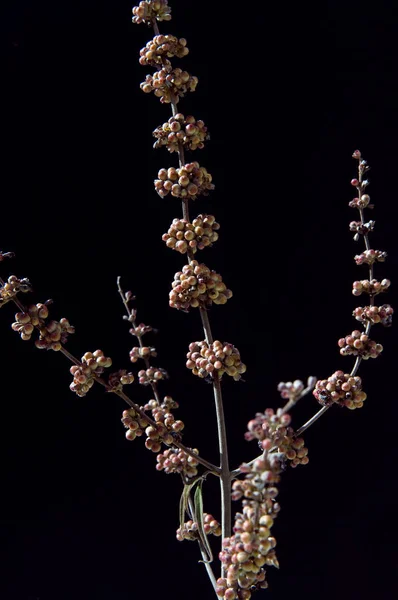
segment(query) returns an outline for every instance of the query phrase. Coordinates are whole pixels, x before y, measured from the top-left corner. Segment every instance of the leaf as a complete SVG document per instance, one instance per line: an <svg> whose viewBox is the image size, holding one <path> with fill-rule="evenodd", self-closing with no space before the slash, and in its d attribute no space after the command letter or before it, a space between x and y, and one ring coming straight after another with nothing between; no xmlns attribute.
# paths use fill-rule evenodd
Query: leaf
<svg viewBox="0 0 398 600"><path fill-rule="evenodd" d="M212 563L213 559L211 548L208 541L207 536L204 530L203 517L203 501L202 488L203 480L200 480L197 487L195 491L194 500L194 506L195 522L197 523L199 536L203 546L203 548L207 553L209 559L202 562Z"/></svg>
<svg viewBox="0 0 398 600"><path fill-rule="evenodd" d="M179 517L180 527L182 530L185 520L185 515L186 511L189 515L188 510L189 496L192 489L196 484L198 482L196 481L191 484L185 484L180 498L179 509Z"/></svg>

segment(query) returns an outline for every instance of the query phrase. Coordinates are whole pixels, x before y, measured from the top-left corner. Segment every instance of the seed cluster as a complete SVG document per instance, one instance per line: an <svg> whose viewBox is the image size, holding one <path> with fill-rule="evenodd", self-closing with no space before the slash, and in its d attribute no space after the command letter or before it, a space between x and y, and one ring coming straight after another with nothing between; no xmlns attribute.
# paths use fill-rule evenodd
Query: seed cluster
<svg viewBox="0 0 398 600"><path fill-rule="evenodd" d="M0 308L5 305L8 301L12 300L19 292L26 293L32 290L31 285L29 280L25 278L20 279L12 274L4 284L0 286Z"/></svg>
<svg viewBox="0 0 398 600"><path fill-rule="evenodd" d="M147 0L145 1L141 1L138 6L134 6L132 10L133 15L132 22L136 24L146 23L150 27L155 19L158 21L171 21L171 9L168 5L167 0Z"/></svg>
<svg viewBox="0 0 398 600"><path fill-rule="evenodd" d="M148 359L151 357L156 357L157 355L156 349L154 347L150 347L146 346L140 347L137 346L132 348L129 353L131 363L135 363L140 359Z"/></svg>
<svg viewBox="0 0 398 600"><path fill-rule="evenodd" d="M123 415L121 420L123 424L127 430L125 436L127 440L132 441L137 437L142 436L147 425L147 421L140 416L135 410L134 407L123 411Z"/></svg>
<svg viewBox="0 0 398 600"><path fill-rule="evenodd" d="M187 252L188 248L194 253L212 245L218 238L218 231L220 226L215 220L214 215L200 214L191 223L184 219L175 218L172 223L167 233L163 234L162 240L166 242L167 247L171 248L183 254Z"/></svg>
<svg viewBox="0 0 398 600"><path fill-rule="evenodd" d="M370 209L374 209L374 205L370 203L370 197L368 194L364 194L359 197L357 197L351 200L348 205L353 208L362 209L363 209L367 207ZM354 180L352 181L356 181L358 180Z"/></svg>
<svg viewBox="0 0 398 600"><path fill-rule="evenodd" d="M156 424L163 425L169 433L178 434L184 429L184 423L180 420L175 420L175 418L171 411L178 408L178 403L173 400L171 396L165 396L161 406L153 399L146 404L144 408L146 410L151 410L152 416ZM167 438L166 442L164 438L165 443L169 443L171 439Z"/></svg>
<svg viewBox="0 0 398 600"><path fill-rule="evenodd" d="M317 381L313 394L319 403L324 406L333 403L333 402L346 407L352 410L362 407L367 397L366 393L362 391L362 379L358 376L354 377L340 370L338 370L327 379Z"/></svg>
<svg viewBox="0 0 398 600"><path fill-rule="evenodd" d="M114 392L118 391L122 391L124 385L128 385L133 383L135 379L133 373L129 372L125 369L121 369L116 372L112 373L108 376L108 385L110 389Z"/></svg>
<svg viewBox="0 0 398 600"><path fill-rule="evenodd" d="M383 279L380 283L377 279L373 279L370 281L368 280L354 281L353 284L352 294L355 296L359 296L363 293L368 293L369 295L374 296L380 293L385 291L389 288L391 283L389 279Z"/></svg>
<svg viewBox="0 0 398 600"><path fill-rule="evenodd" d="M140 50L140 57L139 61L140 65L145 66L149 65L156 68L160 65L168 66L171 62L164 60L173 57L183 58L190 52L186 46L187 42L185 38L178 38L172 35L156 35L151 41L147 42L146 46Z"/></svg>
<svg viewBox="0 0 398 600"><path fill-rule="evenodd" d="M358 241L359 237L359 235L367 235L374 230L375 222L376 221L371 220L363 224L361 221L352 221L349 225L350 231L355 232L356 235L354 237L355 241Z"/></svg>
<svg viewBox="0 0 398 600"><path fill-rule="evenodd" d="M309 463L308 452L308 448L305 447L304 439L301 437L295 437L295 433L292 427L290 427L291 417L280 409L275 413L273 409L269 408L263 413L257 413L255 418L248 422L248 430L245 435L245 439L249 441L256 439L260 442L261 449L266 450L272 448L282 454L288 460L291 467L295 467L300 464L304 465ZM254 470L264 467L262 458L256 460L260 461L253 466ZM285 388L283 391L287 392L289 388ZM279 459L283 460L282 455Z"/></svg>
<svg viewBox="0 0 398 600"><path fill-rule="evenodd" d="M176 535L178 541L189 540L193 541L199 539L198 528L198 524L192 520L188 520L188 521L184 523L182 529L180 526L177 530ZM214 535L220 537L222 532L220 523L210 514L204 512L203 517L203 528L206 535Z"/></svg>
<svg viewBox="0 0 398 600"><path fill-rule="evenodd" d="M145 93L149 93L153 91L155 95L160 98L161 103L170 103L173 98L177 101L181 98L188 92L194 92L198 83L198 78L179 68L172 69L169 65L152 74L147 74L145 81L140 84L141 90Z"/></svg>
<svg viewBox="0 0 398 600"><path fill-rule="evenodd" d="M99 376L104 372L104 369L112 365L112 359L108 357L105 357L103 351L97 349L94 353L86 352L82 357L80 366L74 365L70 368L70 372L73 376L73 382L68 387L80 397L84 397L92 386L94 385L94 375Z"/></svg>
<svg viewBox="0 0 398 600"><path fill-rule="evenodd" d="M158 173L158 179L154 181L155 189L160 196L165 198L170 192L172 196L180 198L189 198L194 201L200 195L206 196L210 190L214 190L214 184L212 184L212 177L203 166L201 168L198 162L191 162L177 169L173 167L160 169Z"/></svg>
<svg viewBox="0 0 398 600"><path fill-rule="evenodd" d="M198 462L184 451L177 448L169 448L162 453L157 455L157 462L156 469L159 471L164 470L166 474L177 473L182 473L188 477L192 477L196 476L198 472L197 469ZM199 454L198 449L192 449L193 454Z"/></svg>
<svg viewBox="0 0 398 600"><path fill-rule="evenodd" d="M354 330L351 334L338 340L338 345L340 348L340 354L344 356L348 355L359 356L364 360L378 357L383 350L383 346L370 339L368 335L358 330Z"/></svg>
<svg viewBox="0 0 398 600"><path fill-rule="evenodd" d="M39 330L39 339L35 341L35 346L39 349L43 349L59 351L66 342L69 334L72 334L76 331L66 318L63 318L58 321L52 320L46 323L45 320L49 316L48 305L50 301L44 304L40 303L28 306L26 312L19 312L15 314L15 321L12 325L12 329L20 334L22 340L30 340L35 328Z"/></svg>
<svg viewBox="0 0 398 600"><path fill-rule="evenodd" d="M239 352L232 344L215 340L212 344L208 345L206 341L200 341L194 342L189 345L189 351L187 354L187 360L186 364L187 368L191 369L193 374L203 378L209 377L213 372L217 372L220 379L225 373L238 381L246 370L246 365L242 363Z"/></svg>
<svg viewBox="0 0 398 600"><path fill-rule="evenodd" d="M139 371L138 374L139 379L139 383L143 385L150 385L156 383L161 380L167 379L168 377L167 371L159 367L149 367L148 369Z"/></svg>
<svg viewBox="0 0 398 600"><path fill-rule="evenodd" d="M387 257L387 253L383 251L370 249L366 250L359 255L355 255L354 259L357 265L367 264L370 265L374 264L376 262L384 262Z"/></svg>
<svg viewBox="0 0 398 600"><path fill-rule="evenodd" d="M191 151L204 148L204 143L210 137L207 132L207 128L202 120L196 121L194 117L190 115L186 117L181 113L177 113L161 126L154 130L153 135L157 140L154 144L154 149L166 146L170 153L179 151L179 145L182 144L184 148Z"/></svg>
<svg viewBox="0 0 398 600"><path fill-rule="evenodd" d="M232 296L232 291L226 288L226 285L222 281L222 277L214 271L212 271L205 265L194 260L189 264L184 266L183 269L175 274L172 284L172 289L169 294L169 305L180 310L188 311L190 307L209 306L214 302L216 304L225 304Z"/></svg>
<svg viewBox="0 0 398 600"><path fill-rule="evenodd" d="M381 323L383 326L388 327L392 325L392 316L394 312L393 308L388 304L384 304L380 306L373 306L357 307L353 312L354 318L364 324L369 322L373 324Z"/></svg>

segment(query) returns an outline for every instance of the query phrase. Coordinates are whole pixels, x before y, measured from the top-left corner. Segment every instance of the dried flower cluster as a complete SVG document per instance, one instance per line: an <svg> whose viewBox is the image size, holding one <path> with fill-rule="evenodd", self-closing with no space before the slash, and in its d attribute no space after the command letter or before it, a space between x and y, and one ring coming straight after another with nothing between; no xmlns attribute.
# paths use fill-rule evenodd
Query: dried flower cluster
<svg viewBox="0 0 398 600"><path fill-rule="evenodd" d="M80 397L84 397L95 382L95 376L100 376L104 371L104 369L109 367L113 364L111 358L105 357L102 350L97 350L93 352L86 352L82 357L80 366L74 365L70 368L70 372L73 376L73 382L68 387Z"/></svg>
<svg viewBox="0 0 398 600"><path fill-rule="evenodd" d="M246 365L241 362L240 353L231 343L216 341L209 345L206 341L192 342L189 347L186 364L187 368L191 369L193 374L197 375L202 378L210 377L213 372L217 372L220 379L225 373L238 381L246 370Z"/></svg>
<svg viewBox="0 0 398 600"><path fill-rule="evenodd" d="M199 539L198 528L198 523L191 519L183 524L183 527L178 527L176 535L178 541L188 540L193 541ZM203 515L203 525L204 531L206 535L214 535L218 537L221 535L221 525L211 514L205 513Z"/></svg>
<svg viewBox="0 0 398 600"><path fill-rule="evenodd" d="M216 304L225 304L232 296L232 291L228 289L222 280L221 276L207 267L203 264L199 264L196 260L192 260L189 264L184 266L182 270L176 273L169 296L169 303L171 307L183 310L188 311L190 307L209 306L214 302Z"/></svg>
<svg viewBox="0 0 398 600"><path fill-rule="evenodd" d="M204 142L211 138L207 132L207 128L202 120L196 121L194 117L190 115L186 117L181 113L178 113L173 116L165 123L154 130L153 135L157 140L154 144L154 148L166 147L171 152L178 152L180 148L180 143L187 150L191 151L204 148Z"/></svg>
<svg viewBox="0 0 398 600"><path fill-rule="evenodd" d="M198 83L198 78L179 68L172 69L168 66L156 71L153 75L147 74L145 81L140 84L140 87L144 93L154 92L155 96L159 97L162 103L171 103L173 98L183 98L187 92L194 92Z"/></svg>
<svg viewBox="0 0 398 600"><path fill-rule="evenodd" d="M212 177L203 166L201 168L198 162L191 162L179 168L171 167L167 169L163 168L158 171L158 179L154 181L155 189L160 196L165 198L170 192L172 196L180 198L189 198L194 201L200 195L208 195L209 191L215 189L212 183Z"/></svg>
<svg viewBox="0 0 398 600"><path fill-rule="evenodd" d="M4 284L0 285L0 308L15 297L19 292L26 293L32 290L31 285L28 279L24 278L20 279L12 274ZM2 254L2 256L6 256L6 254Z"/></svg>
<svg viewBox="0 0 398 600"><path fill-rule="evenodd" d="M148 25L152 25L154 19L158 21L169 21L171 18L171 9L168 5L167 0L149 0L145 1L141 1L138 6L133 7L132 12L133 13L132 22L136 24L144 23Z"/></svg>
<svg viewBox="0 0 398 600"><path fill-rule="evenodd" d="M367 397L366 393L362 389L362 379L358 376L352 376L339 370L325 380L318 380L315 387L313 394L320 404L324 406L332 403L336 403L352 410L362 407Z"/></svg>
<svg viewBox="0 0 398 600"><path fill-rule="evenodd" d="M153 38L153 40L148 42L145 47L141 49L139 63L143 66L149 65L156 68L160 65L170 66L170 62L165 58L177 57L182 58L187 55L189 51L186 45L187 41L183 38L178 39L178 38L172 35L158 35Z"/></svg>
<svg viewBox="0 0 398 600"><path fill-rule="evenodd" d="M48 301L45 303L38 303L35 305L29 305L25 311L21 311L15 314L15 321L12 325L12 329L20 334L22 340L29 341L36 327L39 333L39 339L35 341L35 346L39 349L43 349L59 351L66 342L69 334L72 334L76 331L66 318L61 318L59 322L55 320L45 322L49 315L48 305L52 302Z"/></svg>
<svg viewBox="0 0 398 600"><path fill-rule="evenodd" d="M200 250L209 247L218 239L218 231L220 226L215 220L213 215L199 214L191 223L184 219L175 218L172 223L167 233L163 234L162 240L166 242L166 246L184 254L190 249L194 255L198 249Z"/></svg>

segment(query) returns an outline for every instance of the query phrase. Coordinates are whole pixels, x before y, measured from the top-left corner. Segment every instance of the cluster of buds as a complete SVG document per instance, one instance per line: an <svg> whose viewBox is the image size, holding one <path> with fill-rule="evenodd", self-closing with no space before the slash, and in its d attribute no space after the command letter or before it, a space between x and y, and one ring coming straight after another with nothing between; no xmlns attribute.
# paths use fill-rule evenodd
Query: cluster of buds
<svg viewBox="0 0 398 600"><path fill-rule="evenodd" d="M147 425L147 421L140 416L133 407L129 409L125 410L124 409L121 421L127 430L125 436L127 440L131 441L138 437L142 436Z"/></svg>
<svg viewBox="0 0 398 600"><path fill-rule="evenodd" d="M185 219L174 218L172 223L167 233L163 234L162 239L166 243L167 247L171 248L183 254L187 252L188 248L194 253L212 245L218 238L218 231L220 226L215 220L214 215L200 214L191 223Z"/></svg>
<svg viewBox="0 0 398 600"><path fill-rule="evenodd" d="M369 222L363 223L360 221L352 221L349 225L350 231L355 232L354 239L356 241L358 241L360 235L367 235L374 230L375 222L376 221L370 220Z"/></svg>
<svg viewBox="0 0 398 600"><path fill-rule="evenodd" d="M140 359L148 359L151 357L156 357L157 353L155 348L146 346L140 347L137 346L132 348L129 353L131 363L135 363Z"/></svg>
<svg viewBox="0 0 398 600"><path fill-rule="evenodd" d="M2 285L0 285L0 308L5 305L8 301L12 300L19 292L26 293L32 290L30 282L27 278L20 279L14 275L11 275L6 282Z"/></svg>
<svg viewBox="0 0 398 600"><path fill-rule="evenodd" d="M145 93L149 93L153 91L155 95L160 98L161 103L169 103L173 100L177 101L181 98L188 92L194 92L198 83L198 78L179 68L172 69L169 65L152 74L148 74L144 82L140 84L141 90Z"/></svg>
<svg viewBox="0 0 398 600"><path fill-rule="evenodd" d="M381 323L383 326L388 327L392 325L392 316L394 312L393 308L388 304L384 304L380 306L373 306L357 307L353 312L354 318L364 324L366 323L370 323L374 324Z"/></svg>
<svg viewBox="0 0 398 600"><path fill-rule="evenodd" d="M177 528L176 536L178 541L189 540L193 541L199 539L198 528L198 524L191 519L185 522L182 527ZM204 512L203 517L203 528L206 535L214 535L220 537L222 532L220 523L210 514Z"/></svg>
<svg viewBox="0 0 398 600"><path fill-rule="evenodd" d="M340 354L344 356L348 355L359 356L364 360L378 357L383 350L383 346L370 339L368 335L357 330L354 330L351 334L338 340L338 345L340 348Z"/></svg>
<svg viewBox="0 0 398 600"><path fill-rule="evenodd" d="M173 440L173 436L167 429L165 425L161 423L158 423L154 426L150 425L145 429L145 433L147 436L145 443L146 448L150 450L155 453L160 452L162 441L168 445L172 444Z"/></svg>
<svg viewBox="0 0 398 600"><path fill-rule="evenodd" d="M144 406L144 410L151 410L152 416L157 425L161 424L166 427L167 431L174 434L178 434L183 430L185 426L182 420L176 420L171 411L178 408L178 403L174 401L171 396L165 396L162 403L159 405L156 400L152 399Z"/></svg>
<svg viewBox="0 0 398 600"><path fill-rule="evenodd" d="M149 65L155 67L162 66L171 64L165 59L175 57L182 58L188 54L187 42L185 38L178 38L172 35L156 35L153 39L147 43L145 47L140 50L140 56L139 63L143 66Z"/></svg>
<svg viewBox="0 0 398 600"><path fill-rule="evenodd" d="M197 469L198 461L188 454L183 450L176 448L169 448L162 453L157 455L157 462L156 469L159 471L164 470L166 474L177 473L181 473L190 478L195 477L198 473ZM198 450L195 448L191 450L195 454L199 454Z"/></svg>
<svg viewBox="0 0 398 600"><path fill-rule="evenodd" d="M159 367L150 367L145 370L140 370L138 373L139 383L143 385L151 385L161 380L168 378L167 371Z"/></svg>
<svg viewBox="0 0 398 600"><path fill-rule="evenodd" d="M52 302L48 300L45 304L40 303L28 306L26 312L22 311L15 314L15 321L12 325L12 329L20 334L22 340L30 340L32 334L36 326L39 332L39 339L35 341L35 346L39 349L43 349L59 351L66 342L69 334L72 334L76 331L66 318L62 318L59 322L54 320L45 323L45 319L49 317L48 305Z"/></svg>
<svg viewBox="0 0 398 600"><path fill-rule="evenodd" d="M349 206L352 208L356 208L360 210L362 210L367 207L370 209L374 209L374 205L370 203L370 197L368 194L364 194L359 197L357 197L353 199L349 202ZM354 179L351 183L356 182L356 185L360 185L358 181L359 180ZM364 181L362 185L366 183Z"/></svg>
<svg viewBox="0 0 398 600"><path fill-rule="evenodd" d="M354 259L357 265L367 264L370 265L374 264L376 262L384 262L387 257L387 253L383 251L370 249L366 250L359 255L355 255Z"/></svg>
<svg viewBox="0 0 398 600"><path fill-rule="evenodd" d="M109 391L118 392L122 391L124 385L131 385L134 381L134 374L124 369L121 369L116 372L112 373L108 376L108 381Z"/></svg>
<svg viewBox="0 0 398 600"><path fill-rule="evenodd" d="M135 327L131 328L129 331L130 334L133 335L138 338L141 337L147 333L153 331L152 327L143 323L141 323Z"/></svg>
<svg viewBox="0 0 398 600"><path fill-rule="evenodd" d="M0 250L0 263L7 258L13 258L15 256L13 252L4 252Z"/></svg>
<svg viewBox="0 0 398 600"><path fill-rule="evenodd" d="M241 360L239 352L232 344L217 340L209 345L206 341L202 341L192 342L189 346L189 351L186 355L188 359L186 363L187 368L191 369L193 374L203 378L209 377L213 372L217 372L219 379L225 373L238 381L246 370L246 366Z"/></svg>
<svg viewBox="0 0 398 600"><path fill-rule="evenodd" d="M181 143L185 149L193 151L198 148L203 150L205 141L209 139L209 135L207 132L207 128L202 120L196 121L194 117L190 115L186 117L181 113L177 113L161 126L154 130L153 135L156 139L154 145L154 149L166 146L170 152L178 152Z"/></svg>
<svg viewBox="0 0 398 600"><path fill-rule="evenodd" d="M385 291L389 288L391 283L389 279L383 279L380 283L377 279L373 279L370 281L368 280L354 281L353 284L352 294L355 296L359 296L363 293L367 293L371 296L374 296L380 293Z"/></svg>
<svg viewBox="0 0 398 600"><path fill-rule="evenodd" d="M103 351L97 350L94 352L86 352L82 357L80 366L74 365L70 368L70 372L73 376L73 382L68 387L80 397L84 397L92 386L94 385L94 376L100 376L104 371L104 369L112 365L112 359L108 357L105 357Z"/></svg>
<svg viewBox="0 0 398 600"><path fill-rule="evenodd" d="M145 1L141 1L138 6L134 6L132 10L133 15L132 22L136 24L146 23L149 27L152 25L154 20L161 21L171 21L171 9L168 5L167 0L147 0Z"/></svg>
<svg viewBox="0 0 398 600"><path fill-rule="evenodd" d="M309 463L308 452L303 437L296 437L293 428L289 426L291 421L291 416L280 409L275 413L273 409L269 408L263 413L256 413L255 418L248 422L248 430L245 435L245 439L249 441L257 439L261 448L266 450L271 448L281 454L280 459L284 457L289 461L289 465L294 468L300 464L304 465ZM264 466L262 462L264 458L260 458L253 468L255 470ZM289 387L282 389L282 392L289 392ZM293 399L292 394L292 390L290 390L290 396L284 396ZM302 392L295 391L298 394ZM281 384L287 386L289 384Z"/></svg>
<svg viewBox="0 0 398 600"><path fill-rule="evenodd" d="M214 302L216 304L225 304L232 296L232 291L226 288L221 276L207 267L203 264L199 264L195 259L189 264L184 266L183 269L175 274L172 284L172 289L169 294L169 305L180 310L188 311L190 307L209 306Z"/></svg>
<svg viewBox="0 0 398 600"><path fill-rule="evenodd" d="M367 397L366 393L362 391L362 379L358 376L352 376L339 370L327 379L317 381L313 394L319 403L324 406L332 403L336 403L351 409L361 408Z"/></svg>
<svg viewBox="0 0 398 600"><path fill-rule="evenodd" d="M158 179L154 181L155 189L160 196L165 198L170 192L172 196L180 198L189 198L194 200L200 195L208 195L208 191L214 189L214 184L212 184L212 177L203 166L201 168L198 162L191 162L179 168L171 167L167 169L163 168L158 171Z"/></svg>

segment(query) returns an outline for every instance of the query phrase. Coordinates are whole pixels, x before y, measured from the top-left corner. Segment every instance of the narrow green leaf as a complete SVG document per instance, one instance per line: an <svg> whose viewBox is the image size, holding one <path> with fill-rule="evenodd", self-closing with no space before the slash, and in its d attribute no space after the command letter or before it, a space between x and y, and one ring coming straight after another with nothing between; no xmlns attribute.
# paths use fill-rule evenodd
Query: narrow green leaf
<svg viewBox="0 0 398 600"><path fill-rule="evenodd" d="M204 549L207 553L208 559L204 561L210 563L213 561L213 557L212 553L211 548L208 541L207 536L204 530L203 515L203 499L202 488L203 480L200 481L195 491L194 497L194 501L195 521L197 523L199 536L202 543Z"/></svg>

